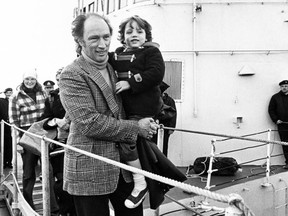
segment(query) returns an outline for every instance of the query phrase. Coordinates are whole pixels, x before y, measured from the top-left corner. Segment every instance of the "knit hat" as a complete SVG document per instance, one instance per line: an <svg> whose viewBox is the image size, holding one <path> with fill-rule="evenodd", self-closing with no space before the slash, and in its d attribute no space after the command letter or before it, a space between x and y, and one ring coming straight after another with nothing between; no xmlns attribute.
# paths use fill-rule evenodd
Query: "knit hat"
<svg viewBox="0 0 288 216"><path fill-rule="evenodd" d="M37 74L36 69L31 69L27 71L23 74L23 80L26 78L31 77L37 79Z"/></svg>

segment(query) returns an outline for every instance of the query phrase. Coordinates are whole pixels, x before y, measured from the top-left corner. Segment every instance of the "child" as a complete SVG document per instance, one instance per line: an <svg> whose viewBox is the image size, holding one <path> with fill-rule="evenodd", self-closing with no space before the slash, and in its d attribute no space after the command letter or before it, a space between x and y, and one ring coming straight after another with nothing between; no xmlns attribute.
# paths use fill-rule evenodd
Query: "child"
<svg viewBox="0 0 288 216"><path fill-rule="evenodd" d="M121 23L119 27L119 39L123 45L123 46L116 49L115 53L110 54L110 58L109 60L116 72L119 80L116 84L116 94L121 93L122 98L125 111L128 118L138 120L145 117L155 117L159 114L163 104L161 97L161 92L159 86L164 76L165 66L161 53L158 48L158 44L152 42L151 25L145 20L137 16L132 16ZM126 208L135 208L143 201L148 191L147 184L143 175L134 173L133 176L134 184L134 188L130 196L125 201ZM121 159L130 165L141 169L141 165L138 156L136 146L122 144L120 149Z"/></svg>

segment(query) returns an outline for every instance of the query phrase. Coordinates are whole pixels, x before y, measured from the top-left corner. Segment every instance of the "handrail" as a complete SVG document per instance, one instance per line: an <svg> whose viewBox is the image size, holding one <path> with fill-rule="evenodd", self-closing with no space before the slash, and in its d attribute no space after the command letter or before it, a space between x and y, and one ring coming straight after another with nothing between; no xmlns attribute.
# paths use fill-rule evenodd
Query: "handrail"
<svg viewBox="0 0 288 216"><path fill-rule="evenodd" d="M288 145L288 142L278 141L269 140L259 139L247 138L242 136L238 136L225 134L216 133L208 132L198 131L192 130L180 129L169 127L165 127L165 126L162 128L169 130L171 130L183 132L192 133L206 135L210 135L220 137L224 137L236 139L250 141L257 142L268 143L282 145Z"/></svg>
<svg viewBox="0 0 288 216"><path fill-rule="evenodd" d="M236 194L224 195L204 189L199 188L185 183L176 181L168 178L139 169L130 166L92 153L58 142L49 138L30 133L6 122L2 120L1 124L6 124L12 127L14 131L18 130L36 137L41 138L42 176L44 174L46 177L43 178L44 181L42 183L44 188L43 193L45 200L47 200L47 195L49 192L49 184L47 176L49 176L49 169L48 162L49 164L48 153L48 145L45 144L45 142L50 142L63 147L63 148L72 150L85 155L93 158L116 166L123 169L136 173L141 174L149 178L181 189L190 193L194 193L221 202L233 204L242 210L245 216L253 216L254 214L244 202L240 196ZM181 131L193 133L198 133L208 135L220 136L233 138L238 139L242 139L250 141L263 142L267 143L269 142L279 144L288 144L284 142L280 142L240 137L229 135L220 134L203 132L199 131L192 131L174 128L164 127L160 127L164 129L169 129L177 131ZM44 216L49 216L50 214L49 207L48 209L43 207L44 212L43 213ZM159 142L163 142L163 136L158 139ZM13 140L14 147L16 142L15 136ZM13 149L16 151L16 148Z"/></svg>

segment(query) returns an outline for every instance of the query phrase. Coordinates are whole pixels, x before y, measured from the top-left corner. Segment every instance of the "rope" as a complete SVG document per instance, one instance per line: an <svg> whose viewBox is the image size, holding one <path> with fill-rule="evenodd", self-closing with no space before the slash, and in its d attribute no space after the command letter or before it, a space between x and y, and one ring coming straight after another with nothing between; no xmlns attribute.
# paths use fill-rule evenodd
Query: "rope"
<svg viewBox="0 0 288 216"><path fill-rule="evenodd" d="M173 180L156 174L151 173L147 171L136 168L101 156L70 146L42 136L36 135L26 131L24 131L17 127L13 125L13 127L17 129L27 133L45 140L56 144L63 147L64 148L72 150L82 154L93 158L110 164L129 171L135 173L141 174L149 178L166 184L171 186L176 187L188 192L198 194L220 202L227 203L231 200L231 195L224 195L215 193L208 190L199 188L191 185ZM242 211L245 213L245 216L254 216L254 215L248 207L244 203L242 197L240 201L240 199L234 200L235 205ZM206 132L202 132L200 133L204 133ZM171 129L175 130L174 128Z"/></svg>
<svg viewBox="0 0 288 216"><path fill-rule="evenodd" d="M207 197L220 202L228 203L230 196L218 194L214 192L213 192L203 189L184 183L180 182L155 174L133 167L127 165L101 156L100 155L96 155L92 153L84 151L80 149L60 143L48 138L44 138L44 140L51 142L55 142L54 143L69 149L85 155L105 162L110 164L132 172L144 175L144 176L149 178L181 189L190 193L193 193ZM238 205L242 208L243 212L246 211L250 214L246 216L254 215L249 209L246 205Z"/></svg>
<svg viewBox="0 0 288 216"><path fill-rule="evenodd" d="M254 216L254 215L245 204L243 199L240 195L236 194L230 194L230 196L228 202L229 205L233 205L244 213L245 216Z"/></svg>

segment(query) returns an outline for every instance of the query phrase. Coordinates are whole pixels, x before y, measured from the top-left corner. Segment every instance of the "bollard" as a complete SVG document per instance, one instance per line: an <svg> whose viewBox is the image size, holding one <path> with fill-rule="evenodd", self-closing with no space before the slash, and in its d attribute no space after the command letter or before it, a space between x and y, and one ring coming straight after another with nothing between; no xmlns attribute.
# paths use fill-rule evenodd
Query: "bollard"
<svg viewBox="0 0 288 216"><path fill-rule="evenodd" d="M235 206L234 205L230 205L229 207L225 209L225 216L244 216L242 211L240 210Z"/></svg>

